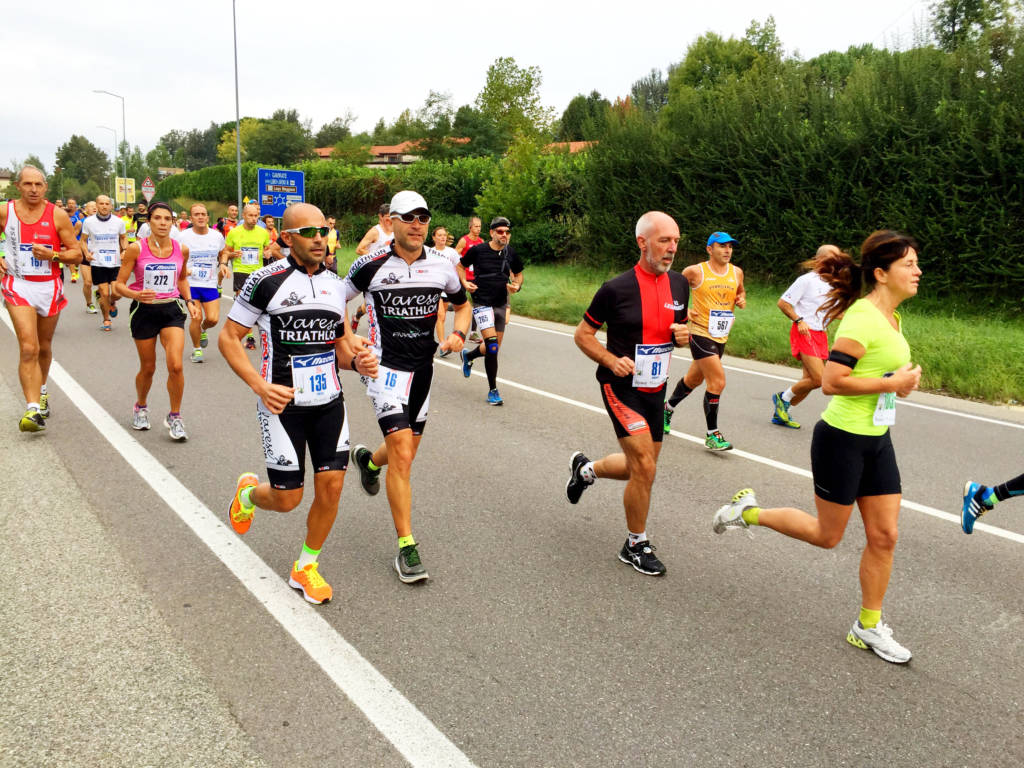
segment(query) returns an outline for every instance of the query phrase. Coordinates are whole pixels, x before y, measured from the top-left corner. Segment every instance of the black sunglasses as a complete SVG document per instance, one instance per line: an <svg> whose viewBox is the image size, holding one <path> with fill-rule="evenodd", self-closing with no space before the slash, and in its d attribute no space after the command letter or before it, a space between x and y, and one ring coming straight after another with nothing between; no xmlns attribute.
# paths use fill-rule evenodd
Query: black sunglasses
<svg viewBox="0 0 1024 768"><path fill-rule="evenodd" d="M326 237L329 231L329 227L325 226L315 227L317 226L305 226L307 227L291 228L283 230L285 232L297 234L304 238L313 239L318 233L322 237Z"/></svg>
<svg viewBox="0 0 1024 768"><path fill-rule="evenodd" d="M402 214L391 214L391 218L397 218L406 223L412 223L414 220L424 224L428 223L431 219L431 215L428 213L417 214L413 213L404 213Z"/></svg>

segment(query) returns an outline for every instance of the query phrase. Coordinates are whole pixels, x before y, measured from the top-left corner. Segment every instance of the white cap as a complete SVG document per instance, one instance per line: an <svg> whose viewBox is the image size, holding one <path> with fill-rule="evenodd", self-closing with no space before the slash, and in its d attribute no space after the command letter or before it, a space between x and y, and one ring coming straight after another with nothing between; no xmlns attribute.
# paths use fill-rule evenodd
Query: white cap
<svg viewBox="0 0 1024 768"><path fill-rule="evenodd" d="M429 212L427 204L424 198L418 192L407 190L403 190L393 196L390 205L390 214L395 215L405 214L420 209Z"/></svg>

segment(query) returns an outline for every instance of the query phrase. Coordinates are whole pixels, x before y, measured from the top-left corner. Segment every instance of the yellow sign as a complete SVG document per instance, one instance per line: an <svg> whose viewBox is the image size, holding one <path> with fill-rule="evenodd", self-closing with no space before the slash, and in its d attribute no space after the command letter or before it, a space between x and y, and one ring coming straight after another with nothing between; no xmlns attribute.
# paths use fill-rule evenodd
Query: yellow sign
<svg viewBox="0 0 1024 768"><path fill-rule="evenodd" d="M125 205L134 204L136 199L135 178L116 177L116 204L121 205Z"/></svg>

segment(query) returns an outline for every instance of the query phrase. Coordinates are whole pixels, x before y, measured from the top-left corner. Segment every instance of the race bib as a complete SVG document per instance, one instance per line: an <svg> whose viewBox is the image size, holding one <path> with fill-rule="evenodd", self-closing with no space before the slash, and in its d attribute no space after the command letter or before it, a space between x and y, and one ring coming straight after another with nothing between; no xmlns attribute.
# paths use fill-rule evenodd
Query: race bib
<svg viewBox="0 0 1024 768"><path fill-rule="evenodd" d="M112 267L116 266L117 251L101 248L94 252L93 266Z"/></svg>
<svg viewBox="0 0 1024 768"><path fill-rule="evenodd" d="M190 258L189 266L191 270L190 279L190 283L202 287L202 284L209 284L215 281L216 273L215 266L216 256L201 256L197 255Z"/></svg>
<svg viewBox="0 0 1024 768"><path fill-rule="evenodd" d="M240 263L245 266L251 266L258 265L260 260L260 248L256 247L243 247L239 250L241 251Z"/></svg>
<svg viewBox="0 0 1024 768"><path fill-rule="evenodd" d="M327 404L337 398L341 391L341 386L338 378L334 350L325 353L291 356L292 381L295 392L294 403L299 406L315 406Z"/></svg>
<svg viewBox="0 0 1024 768"><path fill-rule="evenodd" d="M30 275L35 276L49 276L52 272L52 262L47 260L39 260L32 255L32 243L18 243L18 264L21 275L26 276Z"/></svg>
<svg viewBox="0 0 1024 768"><path fill-rule="evenodd" d="M735 318L734 313L730 310L711 310L709 314L708 329L710 336L715 339L718 339L727 337Z"/></svg>
<svg viewBox="0 0 1024 768"><path fill-rule="evenodd" d="M632 383L633 387L642 388L657 388L667 380L673 344L667 343L656 345L649 345L639 344L635 346L634 371Z"/></svg>
<svg viewBox="0 0 1024 768"><path fill-rule="evenodd" d="M163 264L151 263L145 265L144 271L143 290L152 290L159 294L173 293L175 289L176 277L176 267L174 263Z"/></svg>
<svg viewBox="0 0 1024 768"><path fill-rule="evenodd" d="M403 404L408 404L412 380L412 372L397 371L383 366L378 366L378 375L376 379L370 379L367 388L367 393L370 397L379 398L385 398Z"/></svg>
<svg viewBox="0 0 1024 768"><path fill-rule="evenodd" d="M887 392L885 393L879 393L873 415L873 424L876 426L891 426L895 424L896 396L895 392ZM885 374L883 378L894 375L890 372Z"/></svg>
<svg viewBox="0 0 1024 768"><path fill-rule="evenodd" d="M482 331L491 328L495 327L494 311L492 307L484 306L479 307L473 307L472 313L478 330Z"/></svg>

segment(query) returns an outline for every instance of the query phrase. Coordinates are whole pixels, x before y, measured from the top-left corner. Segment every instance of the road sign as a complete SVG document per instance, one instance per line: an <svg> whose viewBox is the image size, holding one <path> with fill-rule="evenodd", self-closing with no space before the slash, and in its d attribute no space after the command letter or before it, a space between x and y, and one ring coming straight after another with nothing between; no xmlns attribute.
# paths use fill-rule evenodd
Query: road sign
<svg viewBox="0 0 1024 768"><path fill-rule="evenodd" d="M261 215L283 216L286 207L295 203L304 202L304 172L298 171L258 168L258 197Z"/></svg>
<svg viewBox="0 0 1024 768"><path fill-rule="evenodd" d="M142 183L141 188L142 193L145 198L147 203L151 201L155 194L155 185L151 178L147 176Z"/></svg>
<svg viewBox="0 0 1024 768"><path fill-rule="evenodd" d="M135 178L116 177L116 203L125 205L134 204L136 199Z"/></svg>

